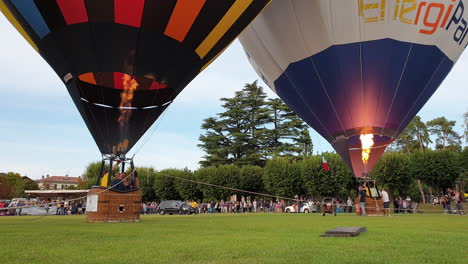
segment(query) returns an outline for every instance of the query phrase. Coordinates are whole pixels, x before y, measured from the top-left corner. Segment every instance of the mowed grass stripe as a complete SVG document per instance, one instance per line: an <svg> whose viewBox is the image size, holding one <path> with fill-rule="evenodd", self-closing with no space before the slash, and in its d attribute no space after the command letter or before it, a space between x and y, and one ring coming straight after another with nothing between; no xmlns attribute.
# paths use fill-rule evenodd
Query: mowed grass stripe
<svg viewBox="0 0 468 264"><path fill-rule="evenodd" d="M142 223L122 223L88 224L83 216L50 216L30 221L33 217L0 217L0 263L250 263L428 263L468 263L468 218L452 215L403 215L388 217L358 217L353 215L323 216L316 214L254 214L216 215L168 216L151 215L142 217ZM340 226L366 226L369 230L354 238L319 238L325 230Z"/></svg>

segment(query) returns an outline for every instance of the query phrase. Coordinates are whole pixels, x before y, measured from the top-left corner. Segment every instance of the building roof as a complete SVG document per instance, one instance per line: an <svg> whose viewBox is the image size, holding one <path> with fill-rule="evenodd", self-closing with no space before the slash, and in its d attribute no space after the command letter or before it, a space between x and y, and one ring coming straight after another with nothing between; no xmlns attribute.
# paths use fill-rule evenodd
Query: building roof
<svg viewBox="0 0 468 264"><path fill-rule="evenodd" d="M59 176L51 176L41 179L35 181L38 183L63 183L78 184L79 180L79 177L75 177Z"/></svg>
<svg viewBox="0 0 468 264"><path fill-rule="evenodd" d="M25 180L34 181L32 179L27 176L22 176L23 181Z"/></svg>

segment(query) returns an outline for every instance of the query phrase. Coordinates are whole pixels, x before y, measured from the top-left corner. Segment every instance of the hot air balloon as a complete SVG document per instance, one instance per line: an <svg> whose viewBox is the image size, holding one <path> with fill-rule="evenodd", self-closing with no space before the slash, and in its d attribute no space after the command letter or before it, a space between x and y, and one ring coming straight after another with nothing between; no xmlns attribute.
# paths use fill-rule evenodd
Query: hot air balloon
<svg viewBox="0 0 468 264"><path fill-rule="evenodd" d="M126 154L137 141L186 86L193 79L223 51L265 6L270 0L99 0L47 0L43 1L25 0L1 0L0 5L1 11L31 45L48 62L65 84L73 100L97 144L102 154Z"/></svg>
<svg viewBox="0 0 468 264"><path fill-rule="evenodd" d="M184 88L224 50L271 0L86 0L0 0L0 10L30 44L49 64L63 81L103 156L103 169L105 160L111 160L110 168L114 167L112 161L117 160L125 164L128 160L125 155L151 126ZM108 179L104 180L108 186L112 182Z"/></svg>
<svg viewBox="0 0 468 264"><path fill-rule="evenodd" d="M390 143L395 140L436 90L450 71L468 43L468 13L465 0L400 0L297 0L283 1L275 0L265 9L239 38L253 67L265 82L299 115L314 129L329 142L358 178L366 177Z"/></svg>

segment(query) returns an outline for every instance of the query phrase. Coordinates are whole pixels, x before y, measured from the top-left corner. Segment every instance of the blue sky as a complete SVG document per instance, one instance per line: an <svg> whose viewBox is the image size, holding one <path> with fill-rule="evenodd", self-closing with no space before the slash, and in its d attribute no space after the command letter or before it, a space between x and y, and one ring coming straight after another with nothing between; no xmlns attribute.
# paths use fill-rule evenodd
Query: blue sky
<svg viewBox="0 0 468 264"><path fill-rule="evenodd" d="M72 176L81 175L89 162L100 160L100 154L91 136L62 83L45 61L22 38L4 17L0 14L0 30L2 37L0 44L0 93L2 99L0 105L0 172L14 171L33 178L40 178L42 174L63 175L68 172ZM168 110L139 142L129 154L136 153L135 162L138 166L152 166L157 169L170 168L185 168L196 169L199 161L204 154L197 146L199 135L204 132L200 129L201 121L221 111L219 99L223 97L230 97L246 83L259 79L245 56L240 44L237 41L206 70L195 79L179 96ZM436 93L419 113L425 122L441 115L457 122L457 131L462 133L462 113L468 109L468 55L466 51L453 70ZM332 151L330 145L313 131L314 151ZM276 97L264 83L260 82L269 96Z"/></svg>

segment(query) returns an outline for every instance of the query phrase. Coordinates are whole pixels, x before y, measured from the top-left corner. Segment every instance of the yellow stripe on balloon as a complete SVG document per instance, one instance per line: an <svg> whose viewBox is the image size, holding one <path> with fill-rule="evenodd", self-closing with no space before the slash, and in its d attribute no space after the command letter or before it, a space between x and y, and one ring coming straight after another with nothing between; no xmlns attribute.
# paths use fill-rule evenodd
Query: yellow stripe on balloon
<svg viewBox="0 0 468 264"><path fill-rule="evenodd" d="M195 52L203 59L216 44L232 26L244 12L251 4L254 0L237 0L220 21L207 37L198 47Z"/></svg>
<svg viewBox="0 0 468 264"><path fill-rule="evenodd" d="M33 41L14 16L4 3L3 1L0 1L0 10L4 15L17 30L32 47L38 52L39 52L39 50L37 46Z"/></svg>
<svg viewBox="0 0 468 264"><path fill-rule="evenodd" d="M209 61L204 65L202 67L200 71L201 72L203 71L216 59L231 45L234 40L232 40L229 44L224 47L222 51L221 51ZM270 1L263 7L262 11L272 2ZM247 27L242 30L241 35L243 31L245 31L252 22L247 26Z"/></svg>

